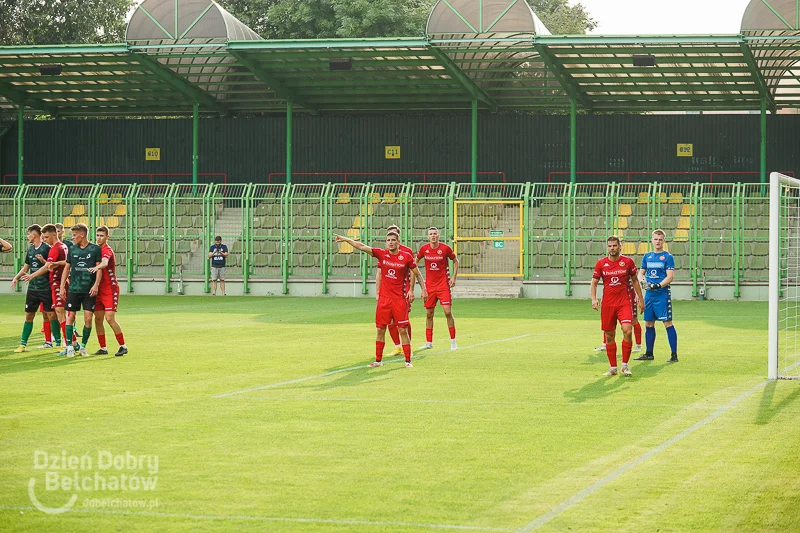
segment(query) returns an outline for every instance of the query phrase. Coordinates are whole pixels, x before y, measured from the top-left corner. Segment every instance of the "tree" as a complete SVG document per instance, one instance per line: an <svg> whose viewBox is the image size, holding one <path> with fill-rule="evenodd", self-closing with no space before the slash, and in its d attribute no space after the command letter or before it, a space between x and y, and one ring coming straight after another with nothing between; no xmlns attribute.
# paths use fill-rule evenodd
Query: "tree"
<svg viewBox="0 0 800 533"><path fill-rule="evenodd" d="M29 44L66 44L116 42L124 42L126 23L126 16L132 5L132 0L61 0L57 1L39 0L0 0L0 45Z"/></svg>
<svg viewBox="0 0 800 533"><path fill-rule="evenodd" d="M413 36L424 36L427 18L436 0L221 0L221 5L263 37L270 39L332 38L355 38ZM552 33L583 34L597 26L580 2L571 7L567 0L529 0L529 4Z"/></svg>

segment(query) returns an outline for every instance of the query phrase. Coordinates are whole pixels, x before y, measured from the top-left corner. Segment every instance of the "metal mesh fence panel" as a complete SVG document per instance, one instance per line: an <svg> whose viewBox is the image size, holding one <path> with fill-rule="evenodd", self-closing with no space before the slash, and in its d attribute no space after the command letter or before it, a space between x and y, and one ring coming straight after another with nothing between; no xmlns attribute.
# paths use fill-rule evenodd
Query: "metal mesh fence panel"
<svg viewBox="0 0 800 533"><path fill-rule="evenodd" d="M252 239L251 250L251 272L254 277L272 277L280 275L284 257L287 251L284 245L284 229L287 225L287 205L284 199L288 189L287 185L254 185L251 192L251 214L249 220Z"/></svg>
<svg viewBox="0 0 800 533"><path fill-rule="evenodd" d="M528 200L528 234L529 240L528 247L528 277L532 279L536 278L547 279L563 279L566 275L569 239L568 216L569 200L568 193L570 187L566 184L533 184Z"/></svg>

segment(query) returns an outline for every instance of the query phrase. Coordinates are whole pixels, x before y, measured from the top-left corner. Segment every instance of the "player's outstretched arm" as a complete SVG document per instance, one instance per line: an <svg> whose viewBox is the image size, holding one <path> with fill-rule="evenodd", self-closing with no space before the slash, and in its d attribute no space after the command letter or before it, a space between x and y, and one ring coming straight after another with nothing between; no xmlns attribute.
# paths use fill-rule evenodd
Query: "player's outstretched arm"
<svg viewBox="0 0 800 533"><path fill-rule="evenodd" d="M29 269L29 265L27 263L23 265L21 269L17 274L12 280L11 285L11 289L14 289L17 283L22 276L26 275Z"/></svg>
<svg viewBox="0 0 800 533"><path fill-rule="evenodd" d="M21 279L25 282L29 282L33 279L41 276L45 274L49 274L49 270L46 268L41 268L36 272L32 274L27 274L23 275Z"/></svg>
<svg viewBox="0 0 800 533"><path fill-rule="evenodd" d="M354 248L366 253L372 254L372 248L363 243L348 238L334 233L335 242L344 242L350 245Z"/></svg>
<svg viewBox="0 0 800 533"><path fill-rule="evenodd" d="M99 270L105 269L108 265L109 262L107 257L104 257L100 263L97 266L86 269L91 273L95 273Z"/></svg>
<svg viewBox="0 0 800 533"><path fill-rule="evenodd" d="M4 239L0 238L0 252L8 252L12 250L13 248L12 244Z"/></svg>
<svg viewBox="0 0 800 533"><path fill-rule="evenodd" d="M90 296L94 297L98 294L101 281L102 280L103 272L102 270L97 270L97 268L100 264L100 262L97 262L94 268L96 273L96 279L90 291ZM91 270L90 268L86 270Z"/></svg>
<svg viewBox="0 0 800 533"><path fill-rule="evenodd" d="M599 307L599 302L597 298L597 289L599 282L598 278L593 278L591 282L590 289L590 294L592 302L592 308L597 311Z"/></svg>

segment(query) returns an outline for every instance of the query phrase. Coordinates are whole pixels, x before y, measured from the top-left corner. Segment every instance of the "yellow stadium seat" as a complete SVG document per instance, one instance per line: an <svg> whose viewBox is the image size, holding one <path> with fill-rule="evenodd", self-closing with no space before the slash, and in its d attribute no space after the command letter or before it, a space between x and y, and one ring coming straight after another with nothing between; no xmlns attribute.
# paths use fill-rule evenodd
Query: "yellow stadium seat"
<svg viewBox="0 0 800 533"><path fill-rule="evenodd" d="M396 199L396 197L395 193L385 193L383 197L383 202L386 203L395 203Z"/></svg>
<svg viewBox="0 0 800 533"><path fill-rule="evenodd" d="M621 204L619 207L618 216L631 216L632 214L632 208L630 204Z"/></svg>
<svg viewBox="0 0 800 533"><path fill-rule="evenodd" d="M63 222L66 231L70 231L68 230L77 223L75 217L70 216L66 216Z"/></svg>
<svg viewBox="0 0 800 533"><path fill-rule="evenodd" d="M122 194L118 193L113 193L109 196L112 198L108 203L114 204L118 204L122 202Z"/></svg>
<svg viewBox="0 0 800 533"><path fill-rule="evenodd" d="M108 194L106 193L101 193L99 197L100 198L99 203L102 204L107 204L108 202Z"/></svg>
<svg viewBox="0 0 800 533"><path fill-rule="evenodd" d="M352 228L357 229L362 227L362 225L364 218L360 216L356 216L358 217L354 217L354 221L352 227Z"/></svg>
<svg viewBox="0 0 800 533"><path fill-rule="evenodd" d="M616 222L614 228L617 229L628 229L628 218L626 217L619 217Z"/></svg>
<svg viewBox="0 0 800 533"><path fill-rule="evenodd" d="M106 221L106 226L110 228L115 228L119 226L119 221L118 217L113 216L109 216Z"/></svg>
<svg viewBox="0 0 800 533"><path fill-rule="evenodd" d="M635 254L636 252L636 246L634 243L626 242L622 244L622 254L630 256Z"/></svg>
<svg viewBox="0 0 800 533"><path fill-rule="evenodd" d="M96 227L100 226L105 225L104 217L100 216L99 216L95 218L95 225Z"/></svg>
<svg viewBox="0 0 800 533"><path fill-rule="evenodd" d="M649 252L649 243L643 242L639 244L637 252L637 255L643 255Z"/></svg>
<svg viewBox="0 0 800 533"><path fill-rule="evenodd" d="M398 197L398 203L408 203L409 199L408 200L408 195L405 193L401 193Z"/></svg>
<svg viewBox="0 0 800 533"><path fill-rule="evenodd" d="M683 203L683 193L674 192L670 194L669 198L669 202L670 204Z"/></svg>
<svg viewBox="0 0 800 533"><path fill-rule="evenodd" d="M352 229L348 229L347 234L348 237L357 240L360 238L360 230L355 228L350 228Z"/></svg>
<svg viewBox="0 0 800 533"><path fill-rule="evenodd" d="M685 229L679 229L677 230L676 231L675 236L673 240L676 242L685 242L689 240L689 231Z"/></svg>
<svg viewBox="0 0 800 533"><path fill-rule="evenodd" d="M684 204L682 208L681 215L681 216L685 216L687 217L695 214L695 207L694 205Z"/></svg>
<svg viewBox="0 0 800 533"><path fill-rule="evenodd" d="M639 192L637 203L640 204L645 204L649 203L649 194L645 192L641 192L640 194Z"/></svg>
<svg viewBox="0 0 800 533"><path fill-rule="evenodd" d="M381 201L381 197L380 193L376 192L374 192L370 194L370 202L373 203L380 203Z"/></svg>
<svg viewBox="0 0 800 533"><path fill-rule="evenodd" d="M86 216L82 216L78 217L78 223L87 225L88 227L89 222L89 218Z"/></svg>
<svg viewBox="0 0 800 533"><path fill-rule="evenodd" d="M658 203L666 203L667 201L667 194L666 192L662 192L658 194Z"/></svg>
<svg viewBox="0 0 800 533"><path fill-rule="evenodd" d="M361 214L364 215L372 215L374 211L373 205L372 203L368 203L368 204L361 207Z"/></svg>
<svg viewBox="0 0 800 533"><path fill-rule="evenodd" d="M685 229L687 230L691 228L691 218L687 216L682 216L679 220L679 222L677 228L680 229Z"/></svg>
<svg viewBox="0 0 800 533"><path fill-rule="evenodd" d="M337 204L346 204L351 202L351 198L349 193L339 193L337 199Z"/></svg>
<svg viewBox="0 0 800 533"><path fill-rule="evenodd" d="M117 216L118 217L127 215L127 209L126 205L117 205L114 212L113 216Z"/></svg>
<svg viewBox="0 0 800 533"><path fill-rule="evenodd" d="M86 209L84 205L75 205L72 210L72 211L69 216L82 216L86 214Z"/></svg>

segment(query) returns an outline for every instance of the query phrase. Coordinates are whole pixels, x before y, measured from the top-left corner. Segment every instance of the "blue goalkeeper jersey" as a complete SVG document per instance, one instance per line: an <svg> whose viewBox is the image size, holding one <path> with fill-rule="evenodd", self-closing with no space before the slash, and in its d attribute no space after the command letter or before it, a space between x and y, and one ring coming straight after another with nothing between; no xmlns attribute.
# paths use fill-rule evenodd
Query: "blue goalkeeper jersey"
<svg viewBox="0 0 800 533"><path fill-rule="evenodd" d="M669 252L664 251L659 253L654 252L650 252L644 255L642 259L641 268L646 271L645 278L648 283L659 283L666 279L668 270L674 270L675 267L674 258ZM648 294L653 293L669 293L669 286L655 291L647 291Z"/></svg>

